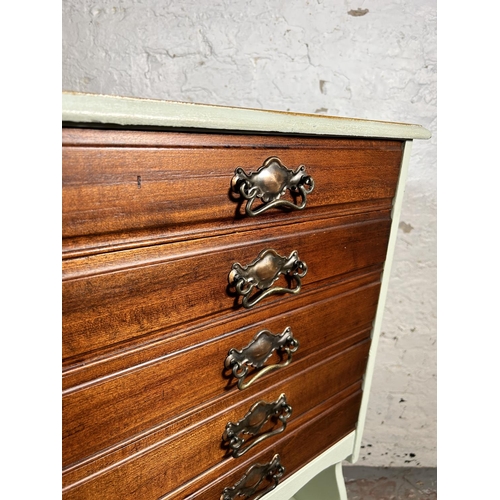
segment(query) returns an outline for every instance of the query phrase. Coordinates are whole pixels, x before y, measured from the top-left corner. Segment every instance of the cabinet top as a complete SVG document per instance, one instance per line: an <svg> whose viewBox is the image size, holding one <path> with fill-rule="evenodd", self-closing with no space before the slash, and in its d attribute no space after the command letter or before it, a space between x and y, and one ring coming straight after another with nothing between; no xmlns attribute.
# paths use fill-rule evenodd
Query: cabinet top
<svg viewBox="0 0 500 500"><path fill-rule="evenodd" d="M189 129L267 133L299 134L401 139L427 139L431 137L430 132L420 125L308 114L253 109L125 97L71 92L62 92L62 121L66 124L76 123L92 126L118 126Z"/></svg>

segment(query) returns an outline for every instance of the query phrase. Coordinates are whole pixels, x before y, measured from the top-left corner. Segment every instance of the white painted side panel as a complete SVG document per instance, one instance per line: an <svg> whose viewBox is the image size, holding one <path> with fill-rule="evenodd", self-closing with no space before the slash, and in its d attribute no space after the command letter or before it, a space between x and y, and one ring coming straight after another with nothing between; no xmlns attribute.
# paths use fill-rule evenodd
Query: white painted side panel
<svg viewBox="0 0 500 500"><path fill-rule="evenodd" d="M342 472L342 463L340 462L322 471L298 492L296 494L294 498L296 500L347 500L347 493L345 483Z"/></svg>
<svg viewBox="0 0 500 500"><path fill-rule="evenodd" d="M288 478L265 496L265 500L290 500L308 483L326 469L340 463L352 454L355 440L355 433L353 432L344 438L336 444ZM339 484L340 490L345 487L340 468L337 468L334 473L334 479L340 479ZM295 500L306 500L306 497L299 493ZM286 460L282 460L282 464L286 469ZM322 500L322 496L318 498L310 500ZM334 497L328 500L334 500ZM322 484L324 483L324 478Z"/></svg>
<svg viewBox="0 0 500 500"><path fill-rule="evenodd" d="M385 265L382 277L380 296L375 319L372 331L372 339L367 368L364 379L363 388L363 394L357 428L356 430L355 447L353 455L349 460L354 463L358 460L366 417L375 363L376 355L380 334L383 315L386 302L388 285L390 276L400 217L412 146L412 141L407 141L405 144L400 175L397 189L393 204L391 229Z"/></svg>

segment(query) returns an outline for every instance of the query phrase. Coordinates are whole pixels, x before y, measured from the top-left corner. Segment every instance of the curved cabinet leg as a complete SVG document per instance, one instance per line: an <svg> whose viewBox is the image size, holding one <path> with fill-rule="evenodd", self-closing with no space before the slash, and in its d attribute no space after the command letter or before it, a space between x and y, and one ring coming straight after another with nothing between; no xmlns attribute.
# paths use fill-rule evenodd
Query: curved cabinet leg
<svg viewBox="0 0 500 500"><path fill-rule="evenodd" d="M294 500L348 500L345 484L342 471L342 463L340 462L326 469L319 474L294 495Z"/></svg>

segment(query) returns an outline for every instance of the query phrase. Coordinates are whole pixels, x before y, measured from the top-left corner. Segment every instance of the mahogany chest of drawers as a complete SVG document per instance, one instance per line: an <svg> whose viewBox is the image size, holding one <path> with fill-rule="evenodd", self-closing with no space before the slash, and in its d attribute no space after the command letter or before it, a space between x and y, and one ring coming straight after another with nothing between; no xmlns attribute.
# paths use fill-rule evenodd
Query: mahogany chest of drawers
<svg viewBox="0 0 500 500"><path fill-rule="evenodd" d="M194 499L321 498L321 487L345 499L340 463L345 459L356 460L358 454L407 164L412 140L430 136L419 126L80 94L64 94L63 103L63 499Z"/></svg>

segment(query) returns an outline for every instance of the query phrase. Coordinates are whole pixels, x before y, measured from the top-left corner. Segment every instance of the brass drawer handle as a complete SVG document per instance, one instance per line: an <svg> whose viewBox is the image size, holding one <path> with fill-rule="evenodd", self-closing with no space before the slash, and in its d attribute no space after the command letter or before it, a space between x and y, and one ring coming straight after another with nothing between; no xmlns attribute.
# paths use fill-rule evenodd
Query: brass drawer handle
<svg viewBox="0 0 500 500"><path fill-rule="evenodd" d="M293 251L289 257L281 256L273 249L266 249L261 252L255 261L246 266L236 263L233 264L228 279L230 285L235 287L237 295L243 297L242 304L246 309L252 307L269 295L286 293L297 294L301 288L301 279L307 274L307 266L304 262L300 260L297 251ZM282 274L296 283L295 288L277 287L272 288L272 286L279 278ZM253 297L250 296L256 287L258 290Z"/></svg>
<svg viewBox="0 0 500 500"><path fill-rule="evenodd" d="M294 337L290 327L287 327L282 334L275 335L267 330L260 331L248 345L240 351L234 348L230 349L227 357L225 361L225 366L227 369L231 368L233 374L238 380L238 389L244 390L257 380L266 374L277 369L288 366L292 361L292 353L296 352L299 346L299 342ZM280 357L286 354L286 360L282 363L271 365L264 367L265 363L275 350L279 350ZM245 383L245 377L250 366L260 370L256 373L252 379Z"/></svg>
<svg viewBox="0 0 500 500"><path fill-rule="evenodd" d="M240 195L247 201L245 211L248 216L255 216L273 207L283 207L295 210L301 210L305 208L307 201L307 195L314 190L314 181L311 176L306 174L304 165L300 165L295 172L287 168L278 157L269 157L256 172L246 174L241 167L236 168L231 184L232 190ZM288 189L294 199L299 195L302 199L299 205L286 200L280 199ZM263 202L257 209L252 210L253 203L258 197Z"/></svg>
<svg viewBox="0 0 500 500"><path fill-rule="evenodd" d="M228 443L229 447L232 451L232 456L236 458L241 456L259 443L268 438L283 432L286 428L288 418L292 415L292 407L287 404L285 393L281 395L275 402L269 403L262 401L255 403L246 415L239 421L235 423L231 422L227 424L223 436L223 440ZM245 435L254 436L260 432L262 428L272 417L277 418L281 422L281 426L262 434L256 439L245 447L242 446L248 441L241 436Z"/></svg>
<svg viewBox="0 0 500 500"><path fill-rule="evenodd" d="M250 467L240 480L232 487L226 487L220 496L220 500L233 500L238 497L242 497L248 499L257 492L257 491L266 477L271 483L268 487L258 493L258 495L251 500L258 500L277 486L281 477L283 476L285 469L281 464L281 459L277 453L268 464L256 464Z"/></svg>

